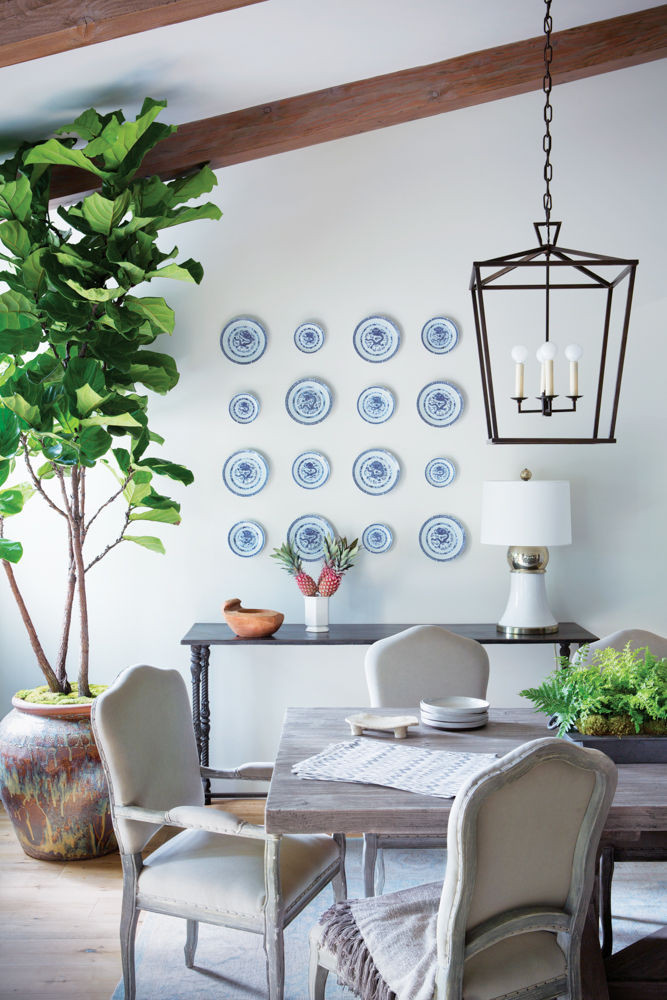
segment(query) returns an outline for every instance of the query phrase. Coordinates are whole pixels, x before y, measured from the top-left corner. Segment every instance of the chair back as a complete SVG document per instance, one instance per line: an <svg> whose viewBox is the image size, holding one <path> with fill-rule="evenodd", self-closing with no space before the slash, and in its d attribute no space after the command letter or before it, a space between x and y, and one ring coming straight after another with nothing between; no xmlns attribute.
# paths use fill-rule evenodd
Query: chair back
<svg viewBox="0 0 667 1000"><path fill-rule="evenodd" d="M117 817L114 809L119 805L132 805L162 812L177 805L204 805L204 797L191 713L186 686L178 671L143 665L127 668L117 677L111 686L94 701L91 715L93 731L108 781L114 827L121 853L140 852L160 826Z"/></svg>
<svg viewBox="0 0 667 1000"><path fill-rule="evenodd" d="M378 641L369 647L365 659L365 671L371 706L406 707L418 705L422 698L456 695L485 698L489 674L489 659L484 647L472 639L459 636L437 625L418 625Z"/></svg>
<svg viewBox="0 0 667 1000"><path fill-rule="evenodd" d="M468 782L455 798L448 825L448 859L438 919L438 962L462 982L466 943L490 927L499 941L514 934L548 930L558 932L570 967L578 960L583 925L593 885L597 847L616 786L617 774L615 764L599 751L584 749L563 739L548 738L527 743L499 759ZM447 983L455 996L456 985Z"/></svg>
<svg viewBox="0 0 667 1000"><path fill-rule="evenodd" d="M629 642L632 649L647 647L656 658L660 659L667 656L667 638L647 630L639 629L622 629L608 635L590 644L589 649L589 656L597 650L603 650L609 648L622 651Z"/></svg>

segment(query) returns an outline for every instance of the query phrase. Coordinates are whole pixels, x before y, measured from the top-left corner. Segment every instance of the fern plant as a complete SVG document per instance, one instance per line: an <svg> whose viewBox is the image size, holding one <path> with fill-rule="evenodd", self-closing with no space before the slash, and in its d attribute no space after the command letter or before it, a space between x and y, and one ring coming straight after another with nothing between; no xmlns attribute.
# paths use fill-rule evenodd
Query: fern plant
<svg viewBox="0 0 667 1000"><path fill-rule="evenodd" d="M581 733L626 735L632 733L667 734L667 658L657 660L647 647L633 651L628 643L621 652L611 648L595 651L590 657L588 647L581 647L572 663L565 657L560 659L560 667L545 679L540 686L523 690L520 695L532 701L538 711L552 716L560 737L575 726Z"/></svg>

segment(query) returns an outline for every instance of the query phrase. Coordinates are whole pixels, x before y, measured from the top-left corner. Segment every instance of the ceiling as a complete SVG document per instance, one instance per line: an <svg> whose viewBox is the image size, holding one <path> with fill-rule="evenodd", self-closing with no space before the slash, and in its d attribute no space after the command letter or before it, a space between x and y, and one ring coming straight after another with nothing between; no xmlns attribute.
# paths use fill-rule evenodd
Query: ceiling
<svg viewBox="0 0 667 1000"><path fill-rule="evenodd" d="M541 34L545 7L540 0L365 0L264 0L244 7L67 51L0 69L3 110L0 119L0 150L12 149L20 139L42 137L90 106L105 112L120 107L128 114L136 113L145 95L169 100L163 120L179 124L386 73L427 64ZM554 31L662 5L646 0L554 0L552 11Z"/></svg>

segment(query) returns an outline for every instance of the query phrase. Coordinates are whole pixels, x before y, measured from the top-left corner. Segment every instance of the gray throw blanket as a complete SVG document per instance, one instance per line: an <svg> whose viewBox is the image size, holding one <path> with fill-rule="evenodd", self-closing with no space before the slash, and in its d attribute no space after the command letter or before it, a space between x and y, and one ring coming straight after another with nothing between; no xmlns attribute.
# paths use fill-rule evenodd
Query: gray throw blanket
<svg viewBox="0 0 667 1000"><path fill-rule="evenodd" d="M436 952L436 924L442 885L440 881L376 897L348 900L334 904L321 918L321 940L337 957L341 981L364 1000L431 1000L435 986L437 957Z"/></svg>

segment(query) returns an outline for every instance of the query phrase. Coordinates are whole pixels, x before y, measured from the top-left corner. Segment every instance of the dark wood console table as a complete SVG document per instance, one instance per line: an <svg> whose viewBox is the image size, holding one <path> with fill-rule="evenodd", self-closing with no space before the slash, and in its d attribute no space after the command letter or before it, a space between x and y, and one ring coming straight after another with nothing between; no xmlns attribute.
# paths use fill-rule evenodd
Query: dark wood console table
<svg viewBox="0 0 667 1000"><path fill-rule="evenodd" d="M416 623L400 624L332 624L328 632L318 633L306 632L303 624L284 624L273 636L257 639L239 639L225 623L195 623L180 642L191 647L192 703L194 729L201 765L209 766L210 706L209 700L208 675L211 646L253 645L278 648L282 646L307 646L314 647L345 645L370 645L378 640L401 632ZM548 634L508 636L498 632L495 623L449 624L442 626L455 633L489 645L508 645L558 644L561 656L569 656L571 644L580 645L596 641L599 637L573 622L561 622L557 631Z"/></svg>

